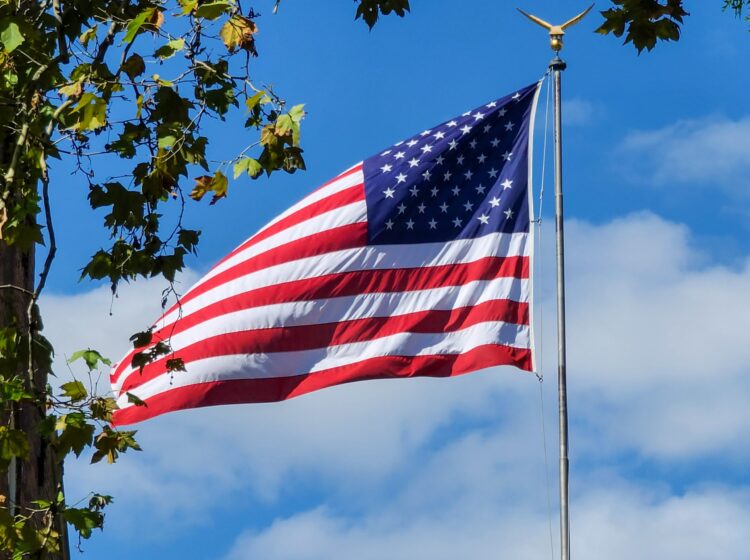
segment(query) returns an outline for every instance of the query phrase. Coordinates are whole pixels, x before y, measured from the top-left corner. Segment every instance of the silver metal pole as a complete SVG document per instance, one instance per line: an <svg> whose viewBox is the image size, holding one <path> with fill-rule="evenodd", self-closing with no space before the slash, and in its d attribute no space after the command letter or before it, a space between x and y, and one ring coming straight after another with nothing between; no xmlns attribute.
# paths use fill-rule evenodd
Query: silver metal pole
<svg viewBox="0 0 750 560"><path fill-rule="evenodd" d="M580 22L593 8L593 4L581 13L560 25L553 25L538 17L519 10L526 17L549 32L550 46L556 54L549 67L553 74L554 88L554 138L555 160L555 203L557 284L558 373L559 429L560 453L560 518L561 540L561 560L570 560L569 493L568 424L566 370L566 330L565 305L564 236L562 174L562 119L561 96L561 74L566 68L566 64L558 55L563 46L563 38L566 29Z"/></svg>
<svg viewBox="0 0 750 560"><path fill-rule="evenodd" d="M554 82L554 140L555 162L555 204L557 283L557 321L558 343L558 390L559 412L560 468L560 519L561 541L561 560L570 560L569 496L568 491L568 476L569 472L568 445L567 393L566 378L566 339L565 296L564 239L562 172L562 119L561 96L561 73L566 69L566 63L557 55L550 64Z"/></svg>

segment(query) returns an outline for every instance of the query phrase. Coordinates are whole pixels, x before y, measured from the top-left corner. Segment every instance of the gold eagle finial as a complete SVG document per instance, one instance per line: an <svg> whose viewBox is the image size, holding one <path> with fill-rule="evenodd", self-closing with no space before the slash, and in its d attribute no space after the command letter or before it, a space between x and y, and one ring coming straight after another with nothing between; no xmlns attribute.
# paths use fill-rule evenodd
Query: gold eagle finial
<svg viewBox="0 0 750 560"><path fill-rule="evenodd" d="M564 23L560 25L553 25L545 21L538 17L528 13L517 7L518 11L535 23L543 27L549 31L551 48L557 53L563 48L563 36L566 29L579 22L593 9L594 5L593 3L592 5L582 12Z"/></svg>

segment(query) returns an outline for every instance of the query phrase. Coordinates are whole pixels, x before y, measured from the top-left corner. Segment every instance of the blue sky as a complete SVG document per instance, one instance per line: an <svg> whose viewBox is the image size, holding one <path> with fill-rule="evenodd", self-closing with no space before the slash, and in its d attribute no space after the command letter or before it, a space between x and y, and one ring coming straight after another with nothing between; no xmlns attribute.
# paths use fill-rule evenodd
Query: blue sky
<svg viewBox="0 0 750 560"><path fill-rule="evenodd" d="M750 524L747 429L750 413L749 225L750 127L747 25L722 12L719 1L691 3L682 41L640 55L614 38L595 35L596 13L568 33L565 49L565 177L568 235L572 530L573 555L580 558L745 558ZM509 369L490 370L455 379L369 382L334 388L279 404L229 407L175 413L144 423L138 432L145 452L128 455L116 466L67 464L69 496L95 490L115 495L105 531L82 544L88 558L263 560L550 557L549 516L540 418L546 418L554 536L557 540L554 355L553 236L549 218L543 224L538 298L542 308L543 405L535 378ZM229 199L214 206L190 204L186 223L204 230L201 249L182 279L187 285L256 229L325 180L395 141L539 79L551 57L545 35L503 2L414 1L409 17L383 19L372 32L353 18L354 6L346 2L286 2L271 16L271 2L258 2L260 32L254 74L291 101L306 103L303 139L308 170L294 175L233 182ZM59 253L43 305L45 325L60 357L89 345L116 359L128 349L128 336L157 317L161 284L151 281L123 287L111 310L108 287L77 282L77 271L106 240L97 233L100 217L86 212L85 181L58 168L55 192ZM214 158L221 159L247 145L247 134L231 119L212 126ZM583 6L538 0L521 6L550 20L564 20ZM538 112L537 147L542 147L545 89ZM548 170L544 218L552 217L551 175Z"/></svg>

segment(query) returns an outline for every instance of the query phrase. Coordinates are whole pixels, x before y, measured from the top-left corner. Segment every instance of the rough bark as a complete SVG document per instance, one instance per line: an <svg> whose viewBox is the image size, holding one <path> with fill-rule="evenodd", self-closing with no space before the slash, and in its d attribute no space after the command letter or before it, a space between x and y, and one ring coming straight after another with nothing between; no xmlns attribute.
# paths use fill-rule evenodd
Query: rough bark
<svg viewBox="0 0 750 560"><path fill-rule="evenodd" d="M24 512L34 501L40 499L54 501L57 492L62 489L62 466L58 464L52 448L38 433L38 427L45 415L44 406L34 402L24 401L10 411L6 411L4 420L27 434L30 451L28 459L11 464L8 480L0 480L0 491L15 507L17 512ZM34 249L24 252L0 241L0 287L0 327L14 326L22 333L36 334L42 329L38 313L34 313L30 330L27 312L34 288ZM32 359L32 372L28 372L28 359L23 359L18 372L1 372L5 374L19 373L25 376L31 393L40 396L45 394L49 372L47 367L41 367ZM65 523L58 517L55 529L63 536L61 546L63 550L58 554L46 554L36 556L48 560L64 560L68 558ZM21 351L22 356L27 357L27 352ZM14 479L14 489L9 482ZM27 340L21 345L27 347Z"/></svg>

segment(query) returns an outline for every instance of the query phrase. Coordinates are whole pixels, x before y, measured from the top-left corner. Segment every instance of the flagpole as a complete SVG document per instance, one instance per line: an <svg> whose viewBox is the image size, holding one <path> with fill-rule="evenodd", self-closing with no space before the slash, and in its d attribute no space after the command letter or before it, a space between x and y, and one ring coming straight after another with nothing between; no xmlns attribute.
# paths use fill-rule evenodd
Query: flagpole
<svg viewBox="0 0 750 560"><path fill-rule="evenodd" d="M568 429L567 398L566 355L565 277L564 260L564 234L562 172L562 118L561 95L561 74L566 68L566 64L557 53L549 66L553 74L554 92L554 144L555 166L555 203L557 314L558 352L558 396L559 418L560 468L560 479L559 483L560 501L561 560L570 560L569 488Z"/></svg>
<svg viewBox="0 0 750 560"><path fill-rule="evenodd" d="M593 9L593 5L561 25L553 25L535 16L518 9L526 17L549 31L550 45L556 56L548 66L553 76L554 98L554 136L555 184L556 263L558 360L558 388L560 465L559 474L561 559L570 560L569 484L568 429L566 359L565 273L564 260L564 228L562 162L562 130L561 75L567 66L558 54L563 47L563 37L566 29L582 20Z"/></svg>

